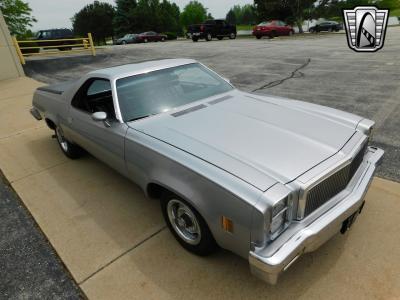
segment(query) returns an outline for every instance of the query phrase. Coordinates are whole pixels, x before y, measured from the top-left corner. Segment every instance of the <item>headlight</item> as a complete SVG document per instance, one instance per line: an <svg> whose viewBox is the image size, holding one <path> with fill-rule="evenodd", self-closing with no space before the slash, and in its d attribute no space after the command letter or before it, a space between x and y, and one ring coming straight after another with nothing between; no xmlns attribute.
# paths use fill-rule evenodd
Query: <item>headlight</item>
<svg viewBox="0 0 400 300"><path fill-rule="evenodd" d="M272 216L273 217L274 217L280 212L287 207L287 203L288 197L285 197L285 198L276 203L273 207Z"/></svg>
<svg viewBox="0 0 400 300"><path fill-rule="evenodd" d="M289 196L286 196L285 198L281 200L276 203L275 204L272 209L272 213L271 217L272 217L270 225L270 232L272 236L272 238L276 237L281 231L285 229L285 227L287 224L287 216L288 202Z"/></svg>
<svg viewBox="0 0 400 300"><path fill-rule="evenodd" d="M284 227L286 220L286 208L285 210L278 214L277 216L273 217L270 228L271 234L273 234L279 232L284 229Z"/></svg>

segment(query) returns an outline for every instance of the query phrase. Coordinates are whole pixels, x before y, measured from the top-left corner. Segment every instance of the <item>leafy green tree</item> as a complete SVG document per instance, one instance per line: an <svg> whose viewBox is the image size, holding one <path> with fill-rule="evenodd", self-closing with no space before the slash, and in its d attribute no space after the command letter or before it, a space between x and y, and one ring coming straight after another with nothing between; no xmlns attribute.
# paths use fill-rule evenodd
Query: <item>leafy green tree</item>
<svg viewBox="0 0 400 300"><path fill-rule="evenodd" d="M229 11L226 17L226 18L229 23L228 19L230 19L235 20L235 24L246 25L253 25L256 23L257 19L256 10L254 6L249 4L243 6L237 5L233 6Z"/></svg>
<svg viewBox="0 0 400 300"><path fill-rule="evenodd" d="M74 16L71 20L73 24L74 33L78 35L85 36L89 32L91 32L96 43L105 43L107 37L113 36L113 19L115 11L113 7L109 4L104 2L95 1L91 4L88 4L77 13Z"/></svg>
<svg viewBox="0 0 400 300"><path fill-rule="evenodd" d="M136 20L133 18L134 12L137 6L137 0L116 0L116 8L113 23L115 33L117 36L121 36L127 33L134 32L136 25Z"/></svg>
<svg viewBox="0 0 400 300"><path fill-rule="evenodd" d="M236 15L234 11L232 10L234 9L230 9L227 14L226 16L226 20L229 24L233 24L234 25L238 24L237 21Z"/></svg>
<svg viewBox="0 0 400 300"><path fill-rule="evenodd" d="M392 10L400 8L400 0L320 0L315 3L315 7L312 11L311 16L313 18L342 18L342 9L349 9L353 8L357 6L374 5L380 8L387 8Z"/></svg>
<svg viewBox="0 0 400 300"><path fill-rule="evenodd" d="M184 8L183 12L182 12L180 17L181 23L183 26L187 28L188 26L192 24L196 24L204 22L207 18L212 18L211 14L207 14L207 9L199 2L195 0L194 1L190 1Z"/></svg>
<svg viewBox="0 0 400 300"><path fill-rule="evenodd" d="M31 14L32 10L29 6L29 4L21 0L0 0L0 10L2 11L5 21L7 24L11 35L23 36L27 34L28 28L32 26L33 23L37 21Z"/></svg>

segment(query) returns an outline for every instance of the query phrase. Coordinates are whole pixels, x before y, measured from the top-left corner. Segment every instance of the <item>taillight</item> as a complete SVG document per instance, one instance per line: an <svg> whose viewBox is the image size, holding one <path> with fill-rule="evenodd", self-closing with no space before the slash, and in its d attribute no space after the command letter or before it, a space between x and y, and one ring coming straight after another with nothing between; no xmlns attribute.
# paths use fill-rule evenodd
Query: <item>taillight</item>
<svg viewBox="0 0 400 300"><path fill-rule="evenodd" d="M202 24L200 27L200 31L204 31L204 26Z"/></svg>

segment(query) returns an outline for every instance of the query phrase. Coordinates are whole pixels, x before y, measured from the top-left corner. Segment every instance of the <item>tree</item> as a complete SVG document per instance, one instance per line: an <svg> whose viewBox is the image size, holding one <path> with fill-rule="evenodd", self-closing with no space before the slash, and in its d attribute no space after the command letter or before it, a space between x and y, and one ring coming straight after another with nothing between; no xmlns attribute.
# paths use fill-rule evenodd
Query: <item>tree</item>
<svg viewBox="0 0 400 300"><path fill-rule="evenodd" d="M195 1L190 1L184 8L183 12L182 12L180 17L181 23L183 26L187 28L190 24L196 24L204 22L207 18L212 18L211 14L207 14L207 10L200 2L193 0Z"/></svg>
<svg viewBox="0 0 400 300"><path fill-rule="evenodd" d="M103 42L104 44L107 37L113 36L113 19L115 11L113 7L109 4L104 2L94 1L94 3L87 5L77 13L76 13L72 19L74 33L78 35L85 36L89 32L91 32L96 43Z"/></svg>
<svg viewBox="0 0 400 300"><path fill-rule="evenodd" d="M233 24L248 25L253 25L256 23L257 19L255 8L253 5L248 4L243 6L237 5L233 6L229 11L226 17L226 18L228 22ZM231 22L235 20L235 23Z"/></svg>
<svg viewBox="0 0 400 300"><path fill-rule="evenodd" d="M7 23L9 30L12 35L22 36L27 34L28 28L32 26L32 24L37 21L31 14L32 11L28 3L24 2L21 0L0 0L0 9L2 12L6 23Z"/></svg>
<svg viewBox="0 0 400 300"><path fill-rule="evenodd" d="M400 7L400 0L320 0L315 3L315 7L311 15L314 18L330 18L337 17L342 18L342 9L351 9L357 6L374 5L380 8L396 9Z"/></svg>
<svg viewBox="0 0 400 300"><path fill-rule="evenodd" d="M117 0L116 14L114 19L115 31L116 35L120 36L129 33L139 33L145 31L170 32L177 34L181 34L182 32L180 21L180 8L174 3L169 2L168 0L164 0L161 2L158 0L133 0Z"/></svg>
<svg viewBox="0 0 400 300"><path fill-rule="evenodd" d="M134 12L137 6L137 0L116 0L116 8L114 17L113 22L114 31L117 36L120 36L130 32L134 32L136 25L135 19L133 18Z"/></svg>
<svg viewBox="0 0 400 300"><path fill-rule="evenodd" d="M227 14L226 17L226 21L230 24L236 25L237 23L236 15L234 11L232 10L234 9L230 9Z"/></svg>

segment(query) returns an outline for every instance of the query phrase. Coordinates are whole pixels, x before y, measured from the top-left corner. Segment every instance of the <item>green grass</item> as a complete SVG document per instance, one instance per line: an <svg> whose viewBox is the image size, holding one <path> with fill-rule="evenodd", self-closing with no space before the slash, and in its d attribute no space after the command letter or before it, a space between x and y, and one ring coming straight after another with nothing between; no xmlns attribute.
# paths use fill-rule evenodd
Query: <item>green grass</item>
<svg viewBox="0 0 400 300"><path fill-rule="evenodd" d="M252 25L236 25L238 31L241 30L252 30L254 26Z"/></svg>

